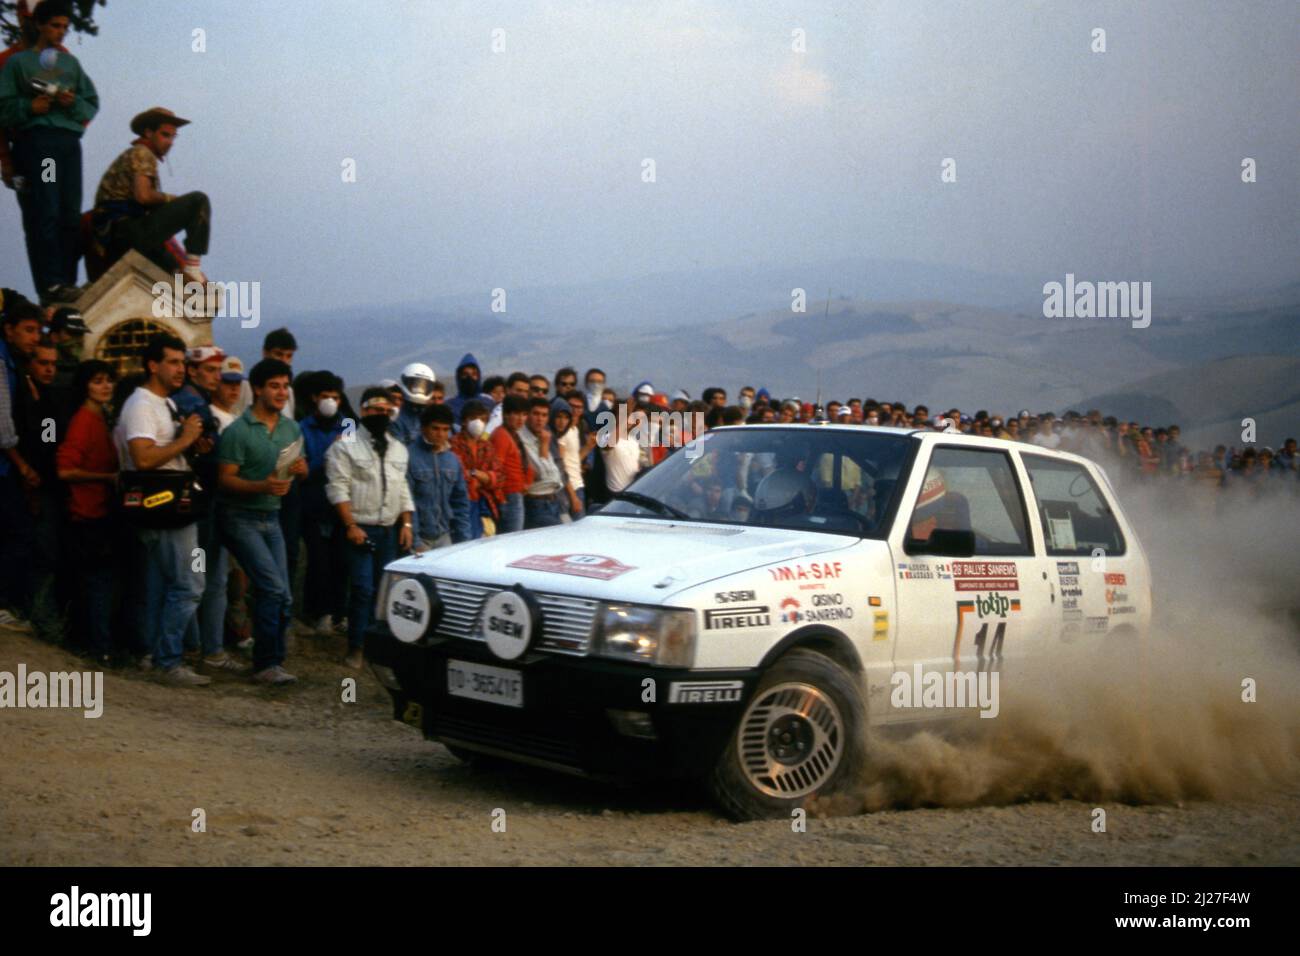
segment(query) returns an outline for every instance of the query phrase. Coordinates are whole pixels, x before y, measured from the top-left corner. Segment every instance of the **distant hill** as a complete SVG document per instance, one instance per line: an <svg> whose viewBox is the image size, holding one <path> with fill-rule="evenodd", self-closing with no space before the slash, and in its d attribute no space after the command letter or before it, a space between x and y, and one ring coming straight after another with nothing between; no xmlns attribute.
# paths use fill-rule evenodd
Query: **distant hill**
<svg viewBox="0 0 1300 956"><path fill-rule="evenodd" d="M1081 405L1111 410L1125 409L1117 414L1147 423L1181 423L1185 441L1197 448L1221 443L1241 447L1242 419L1255 419L1258 444L1278 445L1286 437L1300 437L1300 356L1258 355L1222 359L1168 372L1126 385L1123 392L1102 394L1088 398Z"/></svg>
<svg viewBox="0 0 1300 956"><path fill-rule="evenodd" d="M1240 418L1256 417L1263 443L1300 430L1300 284L1202 300L1157 297L1151 327L1138 330L1122 319L1045 319L1041 314L1041 286L1029 290L1023 281L939 269L935 284L968 289L975 304L924 292L925 265L861 262L802 269L835 290L829 305L809 279L806 313L791 314L790 293L799 271L729 270L640 280L620 286L509 292L506 314L490 313L486 295L475 304L440 299L428 306L381 307L278 317L300 334L302 368L331 367L353 385L395 376L408 361L425 361L448 383L460 355L472 350L489 374L539 370L550 376L562 365L603 367L612 385L624 392L645 377L663 391L683 387L696 396L707 385L721 385L734 394L741 384L765 386L775 394L814 398L820 381L822 398L874 397L974 411L1100 409L1109 414L1156 423L1179 422L1188 435L1201 431L1239 442ZM263 330L231 330L239 354L255 355ZM906 297L841 291L856 283L912 290Z"/></svg>

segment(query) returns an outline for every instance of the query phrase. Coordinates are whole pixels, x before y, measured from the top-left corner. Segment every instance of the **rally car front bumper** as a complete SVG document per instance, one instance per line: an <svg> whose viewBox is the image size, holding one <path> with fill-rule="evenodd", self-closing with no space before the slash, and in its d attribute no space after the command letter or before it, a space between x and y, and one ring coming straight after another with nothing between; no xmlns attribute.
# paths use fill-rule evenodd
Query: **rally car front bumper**
<svg viewBox="0 0 1300 956"><path fill-rule="evenodd" d="M434 636L409 644L395 639L385 622L375 622L366 634L366 658L393 699L394 718L419 727L427 738L460 748L592 777L623 779L700 777L714 767L758 682L759 670L711 671L659 668L588 656L582 657L531 650L515 661L498 661L480 641ZM454 696L449 689L449 660L517 671L522 682L522 707Z"/></svg>

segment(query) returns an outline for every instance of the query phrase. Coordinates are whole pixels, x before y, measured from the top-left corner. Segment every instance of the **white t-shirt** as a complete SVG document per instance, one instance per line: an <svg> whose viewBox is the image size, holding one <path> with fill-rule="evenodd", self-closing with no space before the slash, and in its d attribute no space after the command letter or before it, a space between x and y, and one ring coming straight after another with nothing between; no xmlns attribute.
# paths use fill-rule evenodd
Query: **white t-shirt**
<svg viewBox="0 0 1300 956"><path fill-rule="evenodd" d="M217 421L219 434L225 430L235 419L236 415L230 412L227 412L214 404L210 404L209 408L212 414Z"/></svg>
<svg viewBox="0 0 1300 956"><path fill-rule="evenodd" d="M561 454L563 464L572 489L576 492L584 489L580 457L579 459L580 443L579 430L572 426L557 439Z"/></svg>
<svg viewBox="0 0 1300 956"><path fill-rule="evenodd" d="M130 453L129 442L137 438L150 438L158 445L166 445L173 441L179 432L177 421L179 414L171 399L160 397L145 387L141 385L133 392L124 405L114 436L123 470L138 470ZM164 469L187 471L189 466L182 453L157 467Z"/></svg>
<svg viewBox="0 0 1300 956"><path fill-rule="evenodd" d="M606 485L610 492L622 491L630 485L640 470L640 459L641 447L639 443L629 436L617 442L611 447L601 449L606 471Z"/></svg>

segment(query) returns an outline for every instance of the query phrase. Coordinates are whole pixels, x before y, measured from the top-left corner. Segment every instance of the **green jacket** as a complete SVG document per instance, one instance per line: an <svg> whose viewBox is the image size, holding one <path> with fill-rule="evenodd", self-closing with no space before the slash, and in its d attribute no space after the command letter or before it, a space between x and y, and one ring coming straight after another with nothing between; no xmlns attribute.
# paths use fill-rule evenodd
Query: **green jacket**
<svg viewBox="0 0 1300 956"><path fill-rule="evenodd" d="M43 127L68 130L80 135L99 110L99 100L94 85L72 53L57 52L57 60L53 69L43 69L40 64L41 51L29 49L10 56L0 74L0 128L23 130ZM37 115L32 112L31 104L34 97L30 89L30 82L35 76L74 92L75 100L71 107L63 108L54 103L46 114Z"/></svg>

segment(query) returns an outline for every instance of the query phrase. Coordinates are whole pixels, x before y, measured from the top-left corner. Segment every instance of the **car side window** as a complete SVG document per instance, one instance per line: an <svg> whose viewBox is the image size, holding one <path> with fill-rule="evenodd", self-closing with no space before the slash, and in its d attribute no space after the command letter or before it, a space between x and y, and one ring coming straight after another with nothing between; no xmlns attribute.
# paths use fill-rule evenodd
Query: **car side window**
<svg viewBox="0 0 1300 956"><path fill-rule="evenodd" d="M934 451L911 517L908 537L917 542L926 543L935 530L968 531L975 534L975 554L1016 556L1032 554L1024 504L1011 462L1005 453L997 450L938 447Z"/></svg>
<svg viewBox="0 0 1300 956"><path fill-rule="evenodd" d="M1072 462L1031 454L1021 454L1028 473L1042 523L1047 553L1051 555L1091 555L1097 548L1109 555L1122 555L1125 550L1124 538L1108 502L1084 467Z"/></svg>

